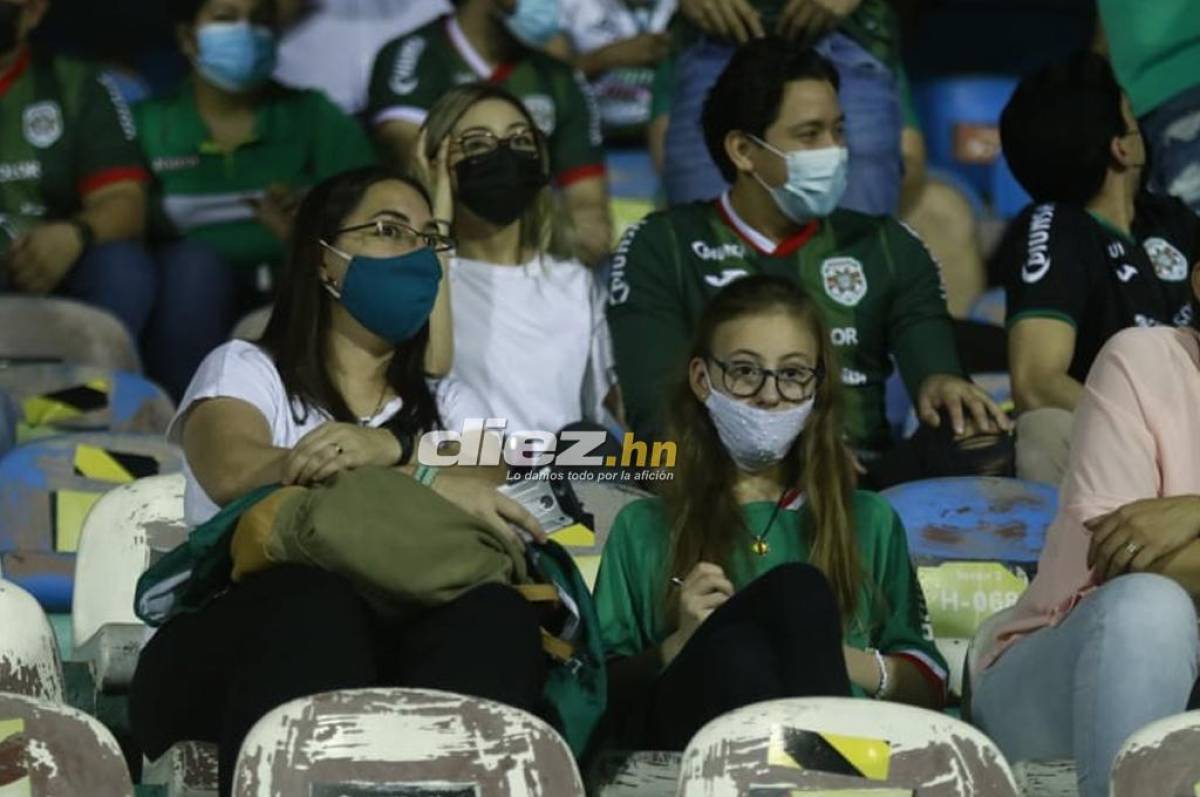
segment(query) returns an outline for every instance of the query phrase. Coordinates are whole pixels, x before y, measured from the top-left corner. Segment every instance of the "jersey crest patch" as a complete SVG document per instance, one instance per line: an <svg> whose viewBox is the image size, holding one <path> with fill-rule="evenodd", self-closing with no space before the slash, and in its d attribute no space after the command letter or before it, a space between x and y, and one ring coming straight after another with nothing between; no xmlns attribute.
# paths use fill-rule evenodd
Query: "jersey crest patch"
<svg viewBox="0 0 1200 797"><path fill-rule="evenodd" d="M1143 246L1153 265L1157 276L1163 281L1177 282L1185 280L1188 275L1188 263L1186 257L1175 247L1163 238L1154 237L1144 240Z"/></svg>
<svg viewBox="0 0 1200 797"><path fill-rule="evenodd" d="M23 110L23 133L27 142L36 147L44 149L50 147L61 138L63 131L63 121L61 109L57 102L50 100L32 103Z"/></svg>
<svg viewBox="0 0 1200 797"><path fill-rule="evenodd" d="M556 108L552 98L544 94L533 94L522 98L523 103L529 112L539 130L546 136L552 135L556 125Z"/></svg>
<svg viewBox="0 0 1200 797"><path fill-rule="evenodd" d="M843 306L855 307L867 293L868 285L863 266L857 259L849 257L834 257L824 261L821 266L821 274L824 289L828 296Z"/></svg>

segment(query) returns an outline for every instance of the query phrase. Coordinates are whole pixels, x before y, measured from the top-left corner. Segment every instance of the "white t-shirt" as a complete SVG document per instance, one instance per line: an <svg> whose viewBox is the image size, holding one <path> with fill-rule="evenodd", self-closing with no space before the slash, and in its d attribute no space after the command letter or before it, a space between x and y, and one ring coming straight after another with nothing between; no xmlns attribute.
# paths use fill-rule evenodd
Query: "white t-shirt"
<svg viewBox="0 0 1200 797"><path fill-rule="evenodd" d="M460 402L446 416L463 416L466 398L487 408L487 417L507 419L506 432L535 430L555 433L568 424L584 419L602 423L609 421L602 402L616 381L612 348L605 314L606 294L591 270L576 261L560 261L544 254L523 265L509 267L455 257L449 268L455 351L451 377L465 386ZM443 417L448 429L462 430Z"/></svg>
<svg viewBox="0 0 1200 797"><path fill-rule="evenodd" d="M633 38L643 33L660 33L665 32L677 5L677 0L644 0L637 2L622 0L560 0L560 27L576 53L585 54L617 42ZM644 125L649 121L654 70L650 68L620 68L595 76L590 82L596 98L602 121L606 129L622 129Z"/></svg>
<svg viewBox="0 0 1200 797"><path fill-rule="evenodd" d="M371 72L375 56L390 40L406 34L451 11L452 7L448 0L313 0L314 9L297 24L285 31L280 40L274 77L281 82L295 87L320 89L346 113L353 115L365 110Z"/></svg>
<svg viewBox="0 0 1200 797"><path fill-rule="evenodd" d="M308 433L332 419L326 411L315 409L293 413L280 376L270 356L258 346L245 341L235 340L226 343L213 350L200 365L167 432L168 438L177 443L181 443L183 419L196 401L219 397L236 398L251 404L261 412L270 427L272 445L283 448L291 448ZM211 518L219 509L199 484L185 457L184 470L186 481L184 501L186 522L193 527ZM402 399L396 398L383 406L376 415L361 421L364 426L379 427L401 409ZM296 419L297 414L304 418L299 423Z"/></svg>

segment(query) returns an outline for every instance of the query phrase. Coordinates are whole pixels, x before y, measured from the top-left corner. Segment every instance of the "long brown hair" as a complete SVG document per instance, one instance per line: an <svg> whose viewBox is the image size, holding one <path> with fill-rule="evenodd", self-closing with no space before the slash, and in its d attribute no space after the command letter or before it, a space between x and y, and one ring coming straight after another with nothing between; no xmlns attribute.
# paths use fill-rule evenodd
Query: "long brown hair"
<svg viewBox="0 0 1200 797"><path fill-rule="evenodd" d="M430 199L422 186L410 178L379 167L368 166L337 174L316 185L305 197L297 213L289 254L278 285L271 317L258 343L271 355L280 374L296 423L302 423L312 407L324 410L336 421L354 423L359 421L336 386L325 357L325 346L331 323L331 300L319 277L324 250L319 241L333 241L369 188L380 182L397 181L412 189L428 204ZM413 337L397 345L386 374L388 384L402 400L402 409L385 424L401 438L402 462L407 462L414 450L418 434L442 427L436 404L427 385L424 358L429 338L428 320Z"/></svg>
<svg viewBox="0 0 1200 797"><path fill-rule="evenodd" d="M538 142L544 168L549 169L549 154L546 140L529 111L517 98L501 87L485 83L471 83L453 87L443 94L429 111L422 126L425 133L425 156L431 163L436 159L443 140L452 134L455 126L469 109L480 102L493 99L508 103L522 115ZM567 219L557 206L552 189L546 186L521 218L520 244L523 252L544 252L559 257L573 256Z"/></svg>
<svg viewBox="0 0 1200 797"><path fill-rule="evenodd" d="M840 374L828 329L816 304L794 283L777 277L753 276L738 280L714 296L701 316L689 358L710 359L716 330L723 324L743 317L781 312L805 325L819 344L819 375L812 413L804 429L781 463L785 485L803 489L814 523L809 546L811 563L827 577L844 620L854 614L863 580L851 505L856 476L842 438ZM671 525L670 571L663 578L686 576L697 563L705 561L728 567L735 543L747 529L733 491L738 470L723 445L704 404L697 399L685 375L674 392L668 411L668 426L679 453L672 480L665 484L664 498Z"/></svg>

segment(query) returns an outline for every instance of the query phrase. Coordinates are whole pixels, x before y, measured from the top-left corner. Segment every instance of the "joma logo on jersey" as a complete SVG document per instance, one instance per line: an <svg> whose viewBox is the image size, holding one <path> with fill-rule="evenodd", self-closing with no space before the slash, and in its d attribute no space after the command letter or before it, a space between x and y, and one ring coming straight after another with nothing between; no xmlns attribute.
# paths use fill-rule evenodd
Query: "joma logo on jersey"
<svg viewBox="0 0 1200 797"><path fill-rule="evenodd" d="M1051 263L1049 253L1049 236L1055 208L1051 203L1035 208L1030 225L1027 260L1022 268L1021 277L1026 284L1033 284L1041 280L1049 270Z"/></svg>
<svg viewBox="0 0 1200 797"><path fill-rule="evenodd" d="M722 288L737 280L749 275L745 269L723 269L720 274L709 274L704 277L705 282L712 287Z"/></svg>
<svg viewBox="0 0 1200 797"><path fill-rule="evenodd" d="M400 45L400 50L397 56L389 85L393 92L399 95L409 94L417 88L419 82L415 76L417 64L426 45L425 39L419 37L415 37L407 40Z"/></svg>
<svg viewBox="0 0 1200 797"><path fill-rule="evenodd" d="M857 305L867 293L868 285L863 266L857 259L849 257L836 257L825 260L821 266L821 274L824 289L828 296L843 306L852 307Z"/></svg>
<svg viewBox="0 0 1200 797"><path fill-rule="evenodd" d="M710 246L702 241L692 241L691 248L694 254L702 260L711 261L720 261L730 258L744 258L745 254L744 246L737 243L726 243L716 246Z"/></svg>

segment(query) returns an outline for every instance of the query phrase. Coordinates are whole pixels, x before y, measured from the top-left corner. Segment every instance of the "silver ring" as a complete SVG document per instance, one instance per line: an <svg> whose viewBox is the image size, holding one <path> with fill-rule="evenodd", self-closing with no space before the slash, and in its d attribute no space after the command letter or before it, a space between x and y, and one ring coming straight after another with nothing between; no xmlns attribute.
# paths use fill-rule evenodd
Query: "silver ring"
<svg viewBox="0 0 1200 797"><path fill-rule="evenodd" d="M1125 546L1127 551L1131 556L1136 555L1141 546L1135 543L1130 543Z"/></svg>

